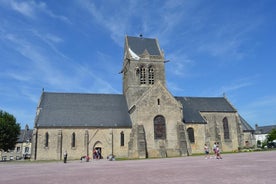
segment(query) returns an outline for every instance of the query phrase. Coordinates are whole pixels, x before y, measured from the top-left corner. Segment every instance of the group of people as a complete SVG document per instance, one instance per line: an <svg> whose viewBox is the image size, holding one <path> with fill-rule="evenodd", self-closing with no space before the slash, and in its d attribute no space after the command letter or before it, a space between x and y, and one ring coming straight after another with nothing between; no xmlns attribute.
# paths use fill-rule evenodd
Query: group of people
<svg viewBox="0 0 276 184"><path fill-rule="evenodd" d="M213 146L214 158L218 159L222 159L219 146L219 142L215 142ZM210 155L209 148L206 143L204 146L205 155L205 159L207 159L211 158Z"/></svg>
<svg viewBox="0 0 276 184"><path fill-rule="evenodd" d="M102 159L102 157L100 149L94 149L93 152L93 159ZM83 161L84 161L84 160L88 162L90 159L91 158L87 155L88 156L81 156L80 160ZM67 163L67 157L68 155L66 150L63 155L63 159L64 163Z"/></svg>
<svg viewBox="0 0 276 184"><path fill-rule="evenodd" d="M84 161L89 162L90 158L88 155L84 155L86 156L81 156L80 160L82 161L80 162Z"/></svg>
<svg viewBox="0 0 276 184"><path fill-rule="evenodd" d="M94 149L93 152L93 159L102 159L101 150L99 149Z"/></svg>
<svg viewBox="0 0 276 184"><path fill-rule="evenodd" d="M93 152L93 159L102 159L102 157L100 149L94 149ZM89 162L90 158L88 155L87 156L83 156L79 159L82 161L84 161Z"/></svg>

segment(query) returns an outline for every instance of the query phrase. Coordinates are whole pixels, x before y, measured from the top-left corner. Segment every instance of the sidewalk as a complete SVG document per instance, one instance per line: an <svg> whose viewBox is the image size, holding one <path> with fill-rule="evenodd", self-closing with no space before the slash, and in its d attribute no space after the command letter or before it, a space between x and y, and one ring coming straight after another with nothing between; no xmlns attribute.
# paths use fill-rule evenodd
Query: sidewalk
<svg viewBox="0 0 276 184"><path fill-rule="evenodd" d="M132 160L122 161L93 160L89 162L69 161L65 165L61 160L60 162L36 163L20 163L14 162L4 163L0 163L0 183L11 184L59 184L81 184L85 183L114 184L159 184L161 183L166 184L170 183L177 184L191 184L189 183L198 184L214 183L249 184L274 184L276 180L276 151L269 151L265 152L244 153L232 154L228 154L222 155L223 159L219 160L215 159L204 159L204 156L199 156L159 159Z"/></svg>

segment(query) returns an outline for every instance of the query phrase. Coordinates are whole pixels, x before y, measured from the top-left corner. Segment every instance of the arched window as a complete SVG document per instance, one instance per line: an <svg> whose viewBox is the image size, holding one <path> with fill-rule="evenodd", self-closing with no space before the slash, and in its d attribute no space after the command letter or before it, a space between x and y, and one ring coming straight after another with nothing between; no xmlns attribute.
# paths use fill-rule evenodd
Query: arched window
<svg viewBox="0 0 276 184"><path fill-rule="evenodd" d="M166 139L166 129L165 118L161 115L159 115L155 117L154 120L154 138L157 139Z"/></svg>
<svg viewBox="0 0 276 184"><path fill-rule="evenodd" d="M76 135L74 131L72 134L72 136L71 145L73 149L76 145Z"/></svg>
<svg viewBox="0 0 276 184"><path fill-rule="evenodd" d="M120 134L120 146L124 146L124 133L123 130Z"/></svg>
<svg viewBox="0 0 276 184"><path fill-rule="evenodd" d="M148 70L148 79L149 77L148 81L149 79L149 84L154 84L154 70L152 66L150 66Z"/></svg>
<svg viewBox="0 0 276 184"><path fill-rule="evenodd" d="M223 120L223 127L224 135L224 139L230 139L230 136L228 123L228 119L225 117Z"/></svg>
<svg viewBox="0 0 276 184"><path fill-rule="evenodd" d="M146 84L146 70L144 66L141 66L140 69L140 84Z"/></svg>
<svg viewBox="0 0 276 184"><path fill-rule="evenodd" d="M47 131L45 134L45 147L48 147L49 145L49 133Z"/></svg>
<svg viewBox="0 0 276 184"><path fill-rule="evenodd" d="M194 133L194 132L193 128L188 128L187 131L190 142L193 143L195 142Z"/></svg>

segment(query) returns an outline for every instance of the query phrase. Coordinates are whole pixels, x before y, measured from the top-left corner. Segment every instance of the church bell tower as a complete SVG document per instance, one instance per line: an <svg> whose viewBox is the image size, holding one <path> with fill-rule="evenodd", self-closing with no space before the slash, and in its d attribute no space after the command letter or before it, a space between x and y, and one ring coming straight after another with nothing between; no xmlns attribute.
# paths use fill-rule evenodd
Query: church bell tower
<svg viewBox="0 0 276 184"><path fill-rule="evenodd" d="M165 79L165 72L164 65L165 61L164 54L161 50L157 39L149 38L144 38L141 34L140 37L135 37L127 36L125 37L124 56L123 67L122 71L123 77L123 93L125 96L130 109L134 104L143 94L147 90L159 80L165 87L166 80Z"/></svg>

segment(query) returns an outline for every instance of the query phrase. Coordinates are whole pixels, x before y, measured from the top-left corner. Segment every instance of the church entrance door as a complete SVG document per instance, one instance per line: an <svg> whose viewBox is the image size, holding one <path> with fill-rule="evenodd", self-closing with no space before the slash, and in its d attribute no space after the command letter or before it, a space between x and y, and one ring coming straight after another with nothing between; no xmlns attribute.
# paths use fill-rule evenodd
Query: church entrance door
<svg viewBox="0 0 276 184"><path fill-rule="evenodd" d="M96 142L93 149L93 159L101 159L103 158L102 154L103 156L102 151L102 143L100 142Z"/></svg>

